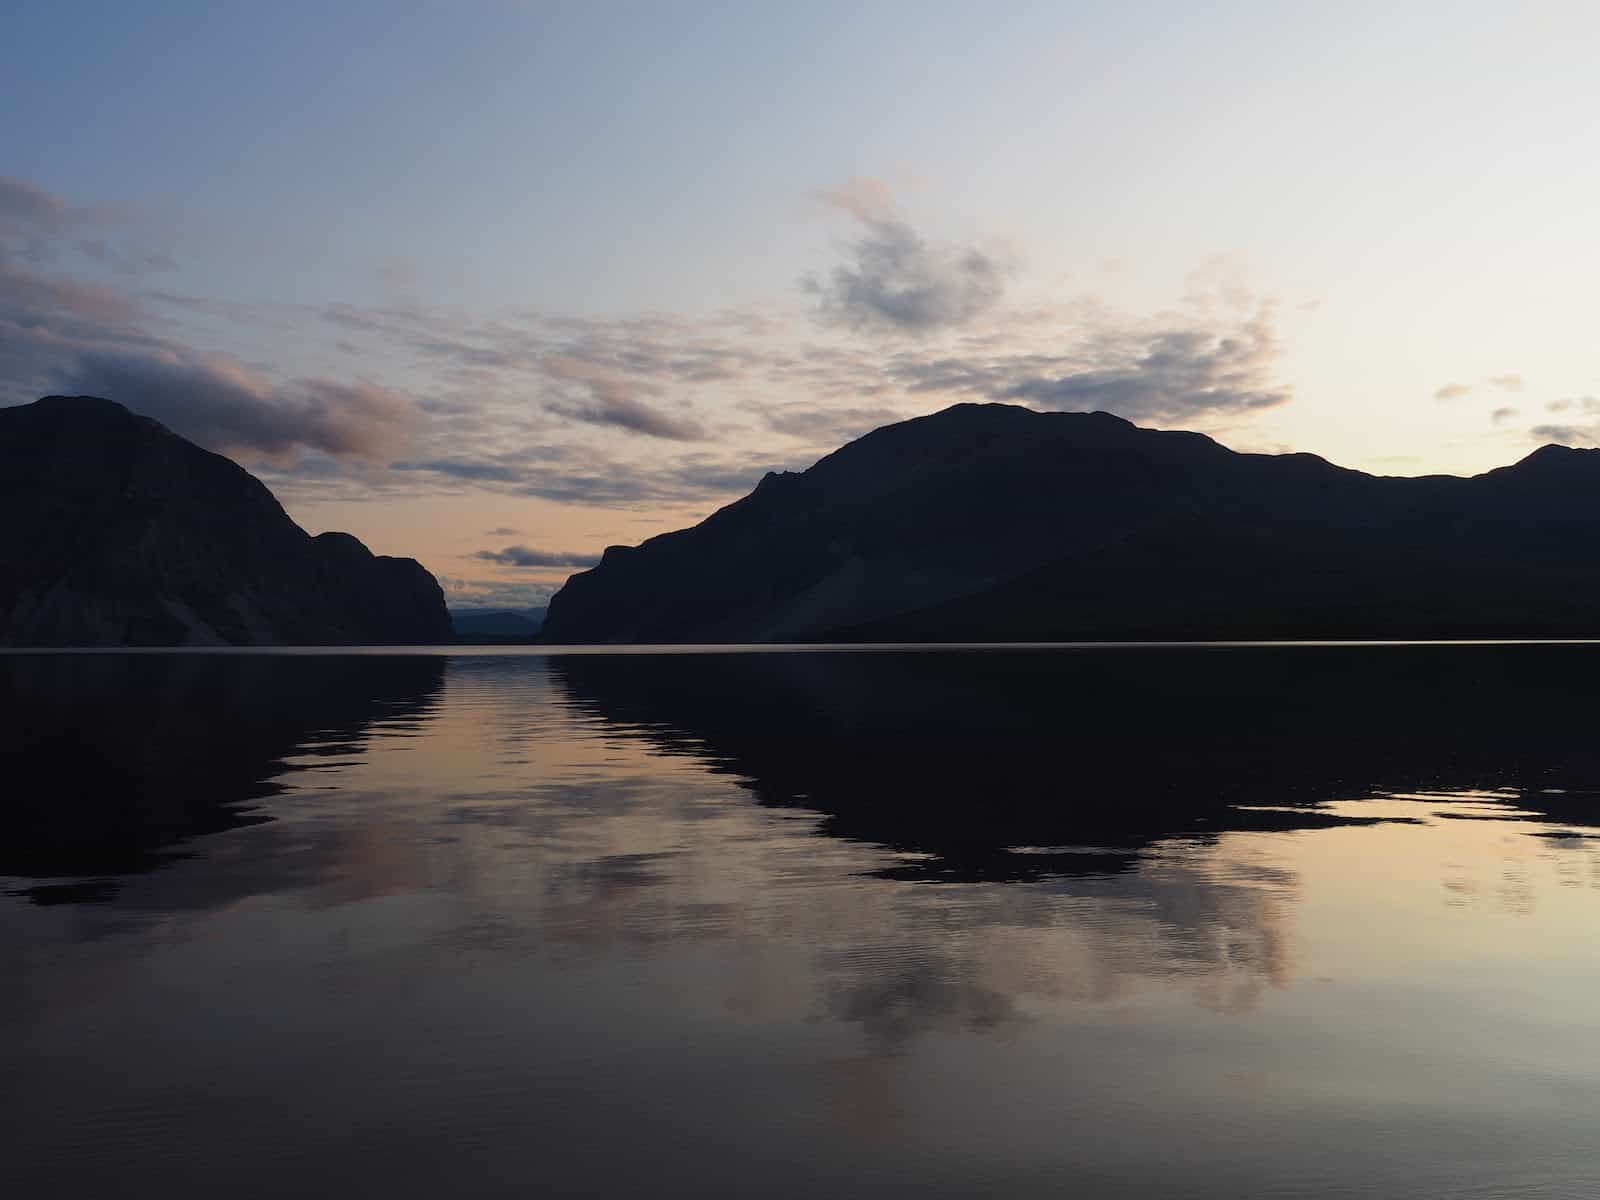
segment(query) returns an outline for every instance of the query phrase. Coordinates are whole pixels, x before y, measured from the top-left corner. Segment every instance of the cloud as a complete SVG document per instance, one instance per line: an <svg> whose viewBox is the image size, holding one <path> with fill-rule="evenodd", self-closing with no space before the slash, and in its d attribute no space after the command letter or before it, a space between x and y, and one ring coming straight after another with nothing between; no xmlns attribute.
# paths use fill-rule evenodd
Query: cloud
<svg viewBox="0 0 1600 1200"><path fill-rule="evenodd" d="M163 422L186 436L220 451L282 457L299 450L376 460L402 449L414 435L421 414L411 399L369 383L343 384L312 378L281 386L229 356L197 354L175 349L85 353L56 373L59 390L107 397Z"/></svg>
<svg viewBox="0 0 1600 1200"><path fill-rule="evenodd" d="M78 223L79 216L62 198L30 182L12 177L0 176L0 230L27 229L42 232L65 231Z"/></svg>
<svg viewBox="0 0 1600 1200"><path fill-rule="evenodd" d="M119 274L134 277L142 276L154 272L176 269L176 263L170 255L163 252L130 251L115 247L101 238L77 240L76 247L86 258Z"/></svg>
<svg viewBox="0 0 1600 1200"><path fill-rule="evenodd" d="M0 256L11 254L37 264L56 259L62 249L74 249L88 261L121 274L139 274L174 266L169 255L142 248L123 246L107 240L114 227L129 224L136 217L133 209L104 206L75 206L62 197L26 180L0 175Z"/></svg>
<svg viewBox="0 0 1600 1200"><path fill-rule="evenodd" d="M599 560L600 555L545 551L520 545L512 545L499 550L481 550L473 554L475 558L508 566L527 568L586 568L595 565Z"/></svg>
<svg viewBox="0 0 1600 1200"><path fill-rule="evenodd" d="M902 419L902 414L887 408L840 408L792 403L761 410L764 424L774 432L812 442L825 442L835 446L879 427Z"/></svg>
<svg viewBox="0 0 1600 1200"><path fill-rule="evenodd" d="M45 253L28 252L24 267L0 236L0 401L29 401L48 391L97 395L116 400L215 450L282 458L302 449L333 456L375 460L407 446L422 414L412 400L368 382L343 383L313 377L282 385L227 354L203 353L182 344L138 299L119 289L36 268L52 260L55 242L47 242ZM0 178L0 234L60 239L74 236L81 226L114 220L110 209L73 208L60 198L22 181ZM140 254L94 239L79 239L76 247L89 260L124 274L164 266L160 256Z"/></svg>
<svg viewBox="0 0 1600 1200"><path fill-rule="evenodd" d="M1247 413L1288 399L1273 377L1277 354L1272 311L1225 271L1197 272L1177 311L1145 320L1083 300L989 311L1002 300L1006 270L989 254L933 244L910 227L881 183L862 179L824 198L849 218L860 240L814 293L832 323L909 332L943 331L937 340L904 339L890 345L819 334L803 309L744 309L699 316L662 313L601 317L516 309L471 313L400 297L368 306L247 303L104 285L118 272L156 269L115 236L114 222L27 185L0 191L0 220L51 234L67 267L49 270L0 241L0 401L33 399L47 390L105 393L216 449L257 455L254 468L296 501L483 492L646 513L653 522L701 511L746 492L770 469L804 469L817 455L877 426L973 397L1049 407L1098 407L1135 419L1189 423ZM339 378L354 355L409 374L416 400L373 383ZM287 346L294 369L253 365L262 344ZM524 534L489 534L481 544L510 549Z"/></svg>
<svg viewBox="0 0 1600 1200"><path fill-rule="evenodd" d="M565 355L551 354L544 357L543 366L546 373L558 381L575 385L580 398L551 401L545 405L548 410L560 416L594 425L609 426L648 436L670 440L698 440L706 436L703 427L689 416L664 412L641 399L639 393L659 391L655 387L632 380L606 367L586 360Z"/></svg>
<svg viewBox="0 0 1600 1200"><path fill-rule="evenodd" d="M751 490L768 471L800 468L810 465L811 458L794 459L769 453L697 453L656 461L620 461L590 445L528 447L391 463L391 471L414 474L445 490L461 485L518 496L534 497L562 503L622 509L705 504L727 500Z"/></svg>
<svg viewBox="0 0 1600 1200"><path fill-rule="evenodd" d="M1289 391L1272 380L1279 349L1273 325L1273 304L1264 300L1243 320L1217 322L1200 314L1183 323L1174 318L1142 328L1110 326L1097 331L1077 352L1064 354L1014 354L926 359L903 355L889 361L888 374L912 392L949 392L1052 409L1100 409L1138 421L1174 421L1247 412L1280 405L1290 399Z"/></svg>
<svg viewBox="0 0 1600 1200"><path fill-rule="evenodd" d="M126 275L167 266L165 258L79 235L85 226L112 224L126 216L106 207L78 208L24 180L0 179L0 402L24 402L50 391L100 395L164 422L179 433L215 450L283 459L299 451L375 461L406 447L423 417L413 400L369 382L341 382L313 377L282 384L227 354L199 352L176 339L174 324L125 291L75 277L55 265L56 249L70 237L82 260ZM15 249L18 237L34 240L19 260Z"/></svg>
<svg viewBox="0 0 1600 1200"><path fill-rule="evenodd" d="M730 499L750 491L769 470L786 469L766 455L756 455L747 460L728 460L710 457L658 464L648 467L624 467L614 464L588 470L578 469L543 472L525 481L515 493L563 503L622 508L688 504L698 505Z"/></svg>
<svg viewBox="0 0 1600 1200"><path fill-rule="evenodd" d="M60 369L88 353L142 354L158 349L162 343L145 329L146 316L137 302L121 291L95 284L40 273L7 260L0 249L0 402L25 402L59 386Z"/></svg>
<svg viewBox="0 0 1600 1200"><path fill-rule="evenodd" d="M436 575L445 595L447 605L453 610L466 608L523 609L544 605L556 588L555 584L528 579L519 579L514 582Z"/></svg>
<svg viewBox="0 0 1600 1200"><path fill-rule="evenodd" d="M48 340L60 341L89 336L110 337L127 331L108 330L104 326L128 324L141 314L137 302L115 288L44 275L0 259L0 322L10 326L9 336L18 339L28 335L42 344ZM86 328L79 322L89 322L102 328Z"/></svg>
<svg viewBox="0 0 1600 1200"><path fill-rule="evenodd" d="M1486 382L1496 389L1515 392L1523 390L1524 382L1522 375L1513 373L1489 377ZM1472 390L1471 385L1451 383L1436 390L1434 394L1435 398L1442 401L1452 401L1469 395Z"/></svg>
<svg viewBox="0 0 1600 1200"><path fill-rule="evenodd" d="M810 275L801 280L802 289L817 298L816 316L824 323L857 330L921 334L964 325L994 304L1004 292L1008 266L979 248L931 244L921 237L900 214L882 183L874 180L853 180L842 189L818 194L820 200L852 216L865 232L848 246L848 261L834 268L825 278Z"/></svg>
<svg viewBox="0 0 1600 1200"><path fill-rule="evenodd" d="M1565 445L1600 445L1600 421L1589 425L1569 424L1543 424L1532 427L1529 431L1530 437L1541 442L1554 442ZM1590 416L1592 422L1600 417L1600 397L1584 396L1552 403L1546 406L1551 411L1564 411L1576 409Z"/></svg>
<svg viewBox="0 0 1600 1200"><path fill-rule="evenodd" d="M1102 408L1139 421L1193 424L1238 417L1288 401L1291 393L1274 378L1279 356L1274 304L1250 291L1235 266L1212 264L1191 276L1181 309L1151 318L1134 317L1086 299L997 313L934 344L905 342L890 352L868 344L806 339L790 326L740 313L701 319L678 316L574 317L527 311L474 321L412 307L339 311L337 326L423 353L440 364L435 378L458 386L429 394L430 453L390 464L413 477L416 491L476 489L588 506L623 509L698 507L746 493L769 469L803 469L819 454L876 427L962 399L979 398L1051 408ZM712 433L681 403L684 386L706 386L729 420L715 430L736 448L680 456L663 453L669 444ZM537 423L545 412L575 423L567 428ZM622 439L593 434L611 428L648 436ZM754 414L754 429L732 423L739 412ZM527 392L543 392L530 419ZM724 340L730 327L740 335L736 345ZM772 450L774 432L788 439ZM870 206L871 195L850 202Z"/></svg>
<svg viewBox="0 0 1600 1200"><path fill-rule="evenodd" d="M499 527L486 531L486 536L495 537L505 537L518 536L522 533L518 529L506 527Z"/></svg>
<svg viewBox="0 0 1600 1200"><path fill-rule="evenodd" d="M465 482L515 484L526 476L526 469L520 465L492 460L482 460L462 456L397 461L390 464L391 470L428 474Z"/></svg>
<svg viewBox="0 0 1600 1200"><path fill-rule="evenodd" d="M1577 426L1553 424L1533 426L1529 431L1532 438L1544 442L1552 442L1564 445L1580 445L1593 444L1596 440L1594 432Z"/></svg>
<svg viewBox="0 0 1600 1200"><path fill-rule="evenodd" d="M0 175L0 240L29 240L35 249L43 241L64 237L89 227L114 224L131 216L128 210L117 210L107 206L74 206L62 197L26 180Z"/></svg>
<svg viewBox="0 0 1600 1200"><path fill-rule="evenodd" d="M1493 423L1498 424L1518 415L1519 410L1513 407L1501 407L1493 410L1490 415L1490 418Z"/></svg>
<svg viewBox="0 0 1600 1200"><path fill-rule="evenodd" d="M865 223L875 220L893 219L898 213L898 207L888 186L883 180L873 177L854 177L838 188L817 190L813 196L824 204L844 212Z"/></svg>

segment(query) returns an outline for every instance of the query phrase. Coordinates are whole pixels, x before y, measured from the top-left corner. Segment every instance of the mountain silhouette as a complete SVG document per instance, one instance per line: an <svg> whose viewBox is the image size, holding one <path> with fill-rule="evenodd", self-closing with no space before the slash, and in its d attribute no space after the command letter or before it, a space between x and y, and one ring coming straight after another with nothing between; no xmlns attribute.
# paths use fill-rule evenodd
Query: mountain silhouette
<svg viewBox="0 0 1600 1200"><path fill-rule="evenodd" d="M453 635L438 582L414 560L376 556L348 533L307 534L292 521L266 487L244 469L109 400L56 396L0 411L0 633L0 644L30 646L447 643Z"/></svg>
<svg viewBox="0 0 1600 1200"><path fill-rule="evenodd" d="M530 642L536 638L542 627L544 610L542 606L519 610L455 610L450 613L456 641L469 643Z"/></svg>
<svg viewBox="0 0 1600 1200"><path fill-rule="evenodd" d="M1144 429L1106 413L1042 413L1014 406L965 404L875 430L800 472L768 474L752 493L691 528L607 551L596 568L574 575L550 602L544 639L555 642L968 641L1369 637L1589 636L1600 630L1600 559L1588 551L1600 526L1600 451L1547 446L1514 465L1476 476L1381 477L1340 468L1309 454L1236 453L1200 434Z"/></svg>

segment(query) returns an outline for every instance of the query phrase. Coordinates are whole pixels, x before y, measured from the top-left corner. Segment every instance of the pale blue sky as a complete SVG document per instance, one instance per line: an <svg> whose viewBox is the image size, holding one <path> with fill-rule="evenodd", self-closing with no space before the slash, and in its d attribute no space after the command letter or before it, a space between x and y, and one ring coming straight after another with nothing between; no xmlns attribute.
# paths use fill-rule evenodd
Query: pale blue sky
<svg viewBox="0 0 1600 1200"><path fill-rule="evenodd" d="M1298 448L1381 472L1474 471L1512 460L1543 439L1594 440L1600 389L1587 313L1600 262L1595 222L1598 8L1579 4L560 4L480 2L98 3L23 0L8 9L0 45L0 174L13 186L0 228L9 292L0 298L0 395L14 403L58 382L121 388L185 431L259 464L307 524L342 524L386 548L415 550L462 589L558 582L474 556L505 541L574 554L688 520L731 497L764 466L799 466L875 421L977 397L1105 406L1147 423L1199 427L1240 448ZM926 283L937 309L891 315L841 288Z"/></svg>

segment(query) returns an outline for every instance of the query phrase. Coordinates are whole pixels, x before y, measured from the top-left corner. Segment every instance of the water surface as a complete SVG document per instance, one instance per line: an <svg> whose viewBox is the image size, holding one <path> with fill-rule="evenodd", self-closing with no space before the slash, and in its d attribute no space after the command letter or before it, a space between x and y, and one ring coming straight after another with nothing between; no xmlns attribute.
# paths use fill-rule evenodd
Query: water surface
<svg viewBox="0 0 1600 1200"><path fill-rule="evenodd" d="M325 1194L336 1185L375 1195L1591 1196L1600 1190L1600 958L1592 933L1600 924L1600 646L1479 645L585 655L21 655L0 657L6 799L0 802L0 1074L1 1184L55 1196Z"/></svg>

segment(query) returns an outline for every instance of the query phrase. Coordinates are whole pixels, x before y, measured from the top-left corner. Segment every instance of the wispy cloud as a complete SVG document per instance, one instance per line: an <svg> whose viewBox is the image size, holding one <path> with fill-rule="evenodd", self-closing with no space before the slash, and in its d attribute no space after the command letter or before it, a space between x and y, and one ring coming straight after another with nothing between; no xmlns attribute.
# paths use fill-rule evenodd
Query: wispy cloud
<svg viewBox="0 0 1600 1200"><path fill-rule="evenodd" d="M1546 443L1552 442L1572 446L1589 446L1600 445L1600 399L1591 395L1552 403L1546 407L1553 411L1576 411L1587 415L1590 423L1584 424L1572 422L1542 424L1531 427L1528 433L1533 440Z"/></svg>
<svg viewBox="0 0 1600 1200"><path fill-rule="evenodd" d="M703 505L728 499L750 490L767 471L807 467L814 456L793 459L767 451L706 451L641 461L621 461L598 447L577 444L476 451L453 457L395 461L390 471L423 479L436 491L468 488L594 507L628 509Z"/></svg>
<svg viewBox="0 0 1600 1200"><path fill-rule="evenodd" d="M72 205L62 197L26 180L0 175L0 238L18 238L41 239L62 237L87 227L108 222L117 214L108 207L82 207Z"/></svg>
<svg viewBox="0 0 1600 1200"><path fill-rule="evenodd" d="M476 578L443 574L436 576L445 594L447 604L451 609L472 608L520 609L544 605L562 581L560 577L542 580L523 578L513 580Z"/></svg>
<svg viewBox="0 0 1600 1200"><path fill-rule="evenodd" d="M823 322L856 330L922 334L964 325L996 303L1004 292L1009 266L981 248L931 243L917 233L901 213L881 181L857 178L839 189L817 194L824 203L851 216L864 231L848 245L846 260L823 276L809 275L801 280L803 290L817 299L816 315Z"/></svg>
<svg viewBox="0 0 1600 1200"><path fill-rule="evenodd" d="M418 310L341 311L338 325L440 360L461 401L438 394L429 399L431 455L394 463L395 469L448 488L475 487L592 506L696 505L738 495L769 469L799 467L869 429L971 397L1049 408L1102 408L1136 420L1202 425L1230 421L1286 402L1291 394L1275 377L1280 354L1273 301L1253 293L1235 273L1210 269L1197 273L1181 307L1153 318L1136 317L1088 300L999 312L935 343L902 342L890 350L856 342L809 338L778 321L731 313L698 320L685 317L574 318L528 311L504 319L472 321ZM713 428L686 399L703 391L718 417L717 445L684 457L668 451L671 442L712 441ZM603 437L608 428L631 435L636 451L619 458L628 441ZM567 429L538 424L540 413L564 419ZM755 417L754 427L734 424L743 412ZM771 434L790 440L774 449Z"/></svg>
<svg viewBox="0 0 1600 1200"><path fill-rule="evenodd" d="M27 180L0 175L0 258L20 259L38 265L77 253L85 263L122 276L141 276L154 271L172 269L176 264L168 253L137 244L128 229L136 223L133 208L104 205L74 205L61 196Z"/></svg>
<svg viewBox="0 0 1600 1200"><path fill-rule="evenodd" d="M142 300L120 288L75 277L59 265L57 251L66 246L116 273L135 274L162 264L159 258L77 235L87 226L114 223L121 215L106 207L78 207L23 180L0 180L0 401L27 401L47 391L100 395L120 402L213 449L250 457L282 458L303 452L376 461L405 449L418 429L423 415L410 398L371 382L308 378L280 381L228 354L197 351L181 342ZM18 239L30 239L26 265L16 257Z"/></svg>
<svg viewBox="0 0 1600 1200"><path fill-rule="evenodd" d="M118 274L131 277L140 277L151 273L176 269L177 264L169 253L154 251L132 251L116 246L101 238L79 239L75 244L77 249L86 258Z"/></svg>
<svg viewBox="0 0 1600 1200"><path fill-rule="evenodd" d="M0 193L1 217L64 248L64 258L25 259L0 251L0 403L27 400L51 390L101 393L159 418L184 435L245 459L295 502L487 492L586 507L691 516L748 491L769 470L806 468L825 452L875 427L973 397L1054 408L1101 408L1144 422L1220 428L1290 398L1275 376L1279 355L1272 302L1244 286L1242 275L1207 264L1175 310L1149 317L1118 311L1089 297L1023 307L1005 302L1003 256L935 244L914 231L879 184L860 181L825 198L862 232L838 270L814 292L820 309L833 309L820 326L801 308L589 316L535 310L461 311L403 296L372 304L287 305L190 296L117 283L118 259L73 246L101 236L100 216L27 186ZM292 346L295 369L259 362L263 346ZM867 328L931 335L883 341L849 334ZM362 363L368 377L349 378L351 363Z"/></svg>
<svg viewBox="0 0 1600 1200"><path fill-rule="evenodd" d="M301 449L378 460L405 448L414 436L420 415L412 400L367 382L345 384L311 378L280 386L229 356L191 354L169 348L140 351L84 353L57 373L60 390L114 398L141 413L156 418L204 444L223 451L281 457Z"/></svg>
<svg viewBox="0 0 1600 1200"><path fill-rule="evenodd" d="M498 550L488 549L477 551L474 558L507 566L526 568L584 568L592 566L600 560L598 555L540 550L521 545L511 545Z"/></svg>
<svg viewBox="0 0 1600 1200"><path fill-rule="evenodd" d="M1542 442L1576 446L1594 444L1596 439L1594 429L1571 425L1555 424L1544 424L1531 427L1529 433L1533 439Z"/></svg>
<svg viewBox="0 0 1600 1200"><path fill-rule="evenodd" d="M1524 386L1524 378L1519 374L1511 373L1488 377L1484 382L1490 387L1501 391L1520 392ZM1441 401L1454 401L1470 395L1473 390L1473 385L1453 382L1437 389L1434 393L1434 398Z"/></svg>
<svg viewBox="0 0 1600 1200"><path fill-rule="evenodd" d="M888 408L849 408L798 402L772 406L754 406L769 430L810 443L834 447L874 429L901 419L903 414Z"/></svg>
<svg viewBox="0 0 1600 1200"><path fill-rule="evenodd" d="M597 425L610 426L652 437L684 441L699 440L705 436L705 429L688 414L665 411L643 399L643 395L659 393L661 389L587 360L566 355L551 354L542 359L546 374L558 382L575 385L578 394L572 398L549 401L546 406L553 413L570 419Z"/></svg>
<svg viewBox="0 0 1600 1200"><path fill-rule="evenodd" d="M1273 379L1279 355L1271 301L1256 301L1254 311L1229 320L1198 314L1145 323L1104 322L1071 351L1056 354L1008 353L931 358L901 355L889 360L888 375L914 393L952 393L1054 409L1102 409L1134 420L1173 421L1238 414L1283 404L1291 393Z"/></svg>

